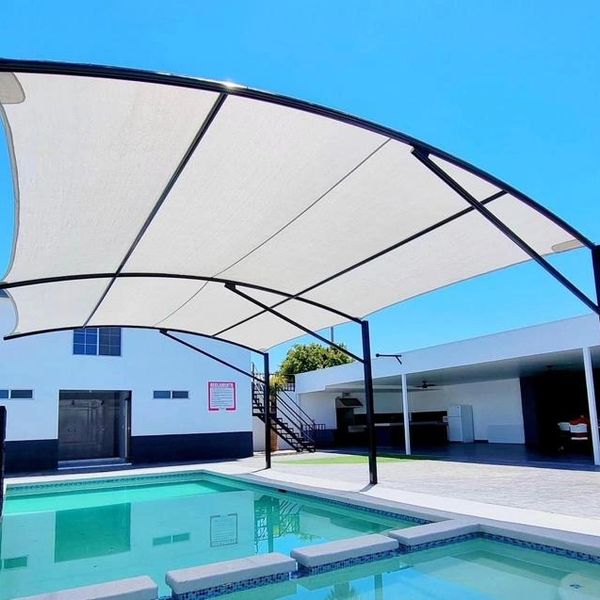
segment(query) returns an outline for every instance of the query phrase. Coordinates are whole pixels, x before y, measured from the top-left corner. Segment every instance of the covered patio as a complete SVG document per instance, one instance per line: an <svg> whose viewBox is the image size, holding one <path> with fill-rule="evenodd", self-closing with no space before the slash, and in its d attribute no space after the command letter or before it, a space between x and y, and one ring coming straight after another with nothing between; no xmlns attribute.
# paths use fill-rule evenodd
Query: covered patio
<svg viewBox="0 0 600 600"><path fill-rule="evenodd" d="M600 359L600 329L593 314L406 352L401 357L379 356L373 360L374 387L378 446L381 452L414 454L445 459L487 463L588 468L598 461L589 427L585 439L573 439L569 428L561 431L560 426L597 411L598 367ZM355 365L344 366L299 375L295 384L301 406L325 424L330 438L322 447L342 451L356 451L360 446L364 387ZM459 406L470 408L470 431L463 434L449 423ZM404 428L404 410L409 414L410 425L407 432ZM356 399L354 409L340 407Z"/></svg>
<svg viewBox="0 0 600 600"><path fill-rule="evenodd" d="M178 341L177 333L190 333L250 349L264 358L263 415L266 425L266 465L270 467L269 348L304 333L333 346L318 330L349 321L361 329L362 352L343 350L360 364L364 383L370 484L377 484L375 412L368 315L387 306L475 276L532 259L597 315L599 305L549 263L545 256L582 247L589 249L598 288L600 284L600 250L593 242L544 207L506 183L426 143L380 125L313 104L227 83L124 69L83 65L0 60L0 103L12 163L17 224L11 265L0 286L11 296L18 313L17 326L8 339L66 329L103 326L153 328ZM590 414L595 448L599 448L597 414Z"/></svg>

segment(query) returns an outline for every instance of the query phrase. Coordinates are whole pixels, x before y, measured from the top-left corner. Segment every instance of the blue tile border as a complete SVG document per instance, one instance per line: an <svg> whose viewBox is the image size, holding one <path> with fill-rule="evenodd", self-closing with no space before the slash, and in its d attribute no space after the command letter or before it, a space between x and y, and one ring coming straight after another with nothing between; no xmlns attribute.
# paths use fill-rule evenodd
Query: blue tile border
<svg viewBox="0 0 600 600"><path fill-rule="evenodd" d="M542 552L561 556L572 559L600 565L600 555L595 555L587 553L558 547L540 543L521 540L507 536L485 533L480 533L479 536L482 539L508 544Z"/></svg>
<svg viewBox="0 0 600 600"><path fill-rule="evenodd" d="M586 553L568 550L548 545L520 540L506 536L476 532L443 539L412 546L401 546L396 550L375 553L355 558L347 559L311 568L300 566L298 572L287 573L251 579L235 583L221 585L209 589L161 598L161 600L204 600L239 591L247 590L266 585L318 575L341 569L396 557L409 555L418 552L463 542L480 539L493 541L566 557L571 559L588 562L595 564L600 564L600 557Z"/></svg>
<svg viewBox="0 0 600 600"><path fill-rule="evenodd" d="M14 497L48 492L54 489L58 492L69 489L110 487L115 485L132 486L148 483L187 481L204 481L227 487L238 485L274 494L283 493L276 487L210 473L185 471L186 472L102 478L28 484L13 483L8 486L7 493ZM290 575L294 579L324 573L376 561L472 540L483 539L556 555L593 564L600 565L600 556L536 542L529 542L505 535L476 532L411 546L400 545L398 550L382 552L345 560L309 569L303 567L296 573ZM338 500L293 490L283 490L300 503L304 499L326 505L335 506L365 514L374 514L393 521L403 521L417 525L426 524L432 521L418 517L376 508L354 504L349 501ZM274 576L262 577L165 598L160 600L203 600L235 592L289 580L290 574L280 574Z"/></svg>
<svg viewBox="0 0 600 600"><path fill-rule="evenodd" d="M391 558L398 556L398 550L390 550L348 559L346 559L310 568L299 564L299 570L294 574L292 574L292 578L298 578L326 573L334 570L346 568L381 560Z"/></svg>
<svg viewBox="0 0 600 600"><path fill-rule="evenodd" d="M353 510L362 511L394 520L400 520L412 523L416 525L421 525L430 523L433 521L422 518L401 513L395 513L388 510L378 509L371 507L363 506L337 500L315 496L310 496L311 500L313 498L327 504L336 505L345 508L349 508ZM296 492L289 492L301 497L309 495Z"/></svg>
<svg viewBox="0 0 600 600"><path fill-rule="evenodd" d="M395 521L403 521L410 523L421 525L431 523L430 519L394 512L390 510L380 509L353 503L349 501L340 500L295 490L284 490L272 486L254 482L250 482L227 477L223 477L217 474L207 473L206 475L207 479L215 478L217 484L221 480L231 481L246 486L259 488L261 491L266 490L270 490L275 494L288 494L300 500L304 498L309 500L331 505L355 511L373 514Z"/></svg>
<svg viewBox="0 0 600 600"><path fill-rule="evenodd" d="M403 555L435 548L452 544L481 538L482 534L478 532L474 532L448 538L444 538L420 544L410 546L401 544L398 550L398 554Z"/></svg>
<svg viewBox="0 0 600 600"><path fill-rule="evenodd" d="M251 589L271 584L284 582L290 579L289 573L283 573L275 575L267 576L250 579L238 582L225 584L202 590L188 592L181 594L173 594L173 600L203 600L216 597L227 594Z"/></svg>
<svg viewBox="0 0 600 600"><path fill-rule="evenodd" d="M475 532L416 545L412 546L407 546L401 545L397 554L404 555L462 542L479 539L493 541L537 551L561 556L572 559L600 565L600 555L595 555L583 552L576 551L540 543L521 540L509 536L499 535L482 532Z"/></svg>
<svg viewBox="0 0 600 600"><path fill-rule="evenodd" d="M38 493L51 493L55 488L57 493L71 489L76 490L83 487L94 488L100 488L114 486L115 484L123 486L133 486L146 483L188 480L202 480L219 485L221 481L228 482L232 485L238 484L244 486L255 487L266 493L270 491L275 494L282 492L272 486L220 476L212 473L185 471L187 472L115 477L95 478L57 482L44 482L29 484L10 483L7 489L7 495L13 497L31 495ZM340 500L299 492L285 490L291 495L297 497L300 501L304 498L313 501L359 512L376 515L394 521L401 521L414 524L426 524L432 521L423 518L371 507L358 505ZM220 485L227 486L227 482Z"/></svg>
<svg viewBox="0 0 600 600"><path fill-rule="evenodd" d="M39 493L46 493L50 492L56 488L57 493L63 491L67 488L77 489L83 487L87 487L91 488L113 486L117 484L124 486L133 486L141 484L164 481L164 482L184 480L195 480L203 478L203 473L187 472L181 473L170 473L147 475L125 476L120 477L118 476L72 480L65 481L30 483L32 484L10 483L7 486L7 493L14 497Z"/></svg>

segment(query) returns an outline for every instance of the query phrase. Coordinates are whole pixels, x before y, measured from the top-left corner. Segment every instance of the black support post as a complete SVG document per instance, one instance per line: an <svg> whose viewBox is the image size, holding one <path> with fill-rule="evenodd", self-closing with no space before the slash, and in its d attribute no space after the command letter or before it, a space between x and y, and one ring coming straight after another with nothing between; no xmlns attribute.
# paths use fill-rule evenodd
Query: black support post
<svg viewBox="0 0 600 600"><path fill-rule="evenodd" d="M365 320L361 321L363 365L367 427L368 441L368 452L369 474L370 484L374 485L378 483L377 470L377 460L376 456L377 452L374 417L375 410L374 405L373 380L372 375L369 323Z"/></svg>
<svg viewBox="0 0 600 600"><path fill-rule="evenodd" d="M360 324L362 337L362 357L357 356L345 348L336 344L247 294L238 290L234 283L226 283L225 288L250 302L260 307L265 311L287 322L329 346L337 349L363 365L366 406L369 474L370 484L374 485L378 483L377 470L376 441L374 417L375 412L374 405L373 383L371 361L370 337L368 321L352 317L352 321ZM265 418L266 436L265 440L266 468L271 468L270 424L269 381L269 373L268 354L265 352Z"/></svg>
<svg viewBox="0 0 600 600"><path fill-rule="evenodd" d="M265 418L264 422L265 426L265 460L267 469L271 469L271 410L270 387L270 375L269 356L268 352L263 354L264 360L264 402Z"/></svg>
<svg viewBox="0 0 600 600"><path fill-rule="evenodd" d="M271 445L270 441L271 431L270 388L269 354L246 346L245 348L263 356L264 360L264 381L265 443L266 468L271 468ZM241 374L246 376L252 380L260 382L260 379L252 373L246 371L188 342L170 334L168 330L162 329L159 332L164 336L229 368ZM0 419L1 417L1 411L3 407L0 407Z"/></svg>
<svg viewBox="0 0 600 600"><path fill-rule="evenodd" d="M6 419L7 412L5 406L0 406L0 518L2 517L3 509L4 485L5 452Z"/></svg>
<svg viewBox="0 0 600 600"><path fill-rule="evenodd" d="M597 302L600 306L600 245L595 245L591 250L593 270L595 287L596 297Z"/></svg>

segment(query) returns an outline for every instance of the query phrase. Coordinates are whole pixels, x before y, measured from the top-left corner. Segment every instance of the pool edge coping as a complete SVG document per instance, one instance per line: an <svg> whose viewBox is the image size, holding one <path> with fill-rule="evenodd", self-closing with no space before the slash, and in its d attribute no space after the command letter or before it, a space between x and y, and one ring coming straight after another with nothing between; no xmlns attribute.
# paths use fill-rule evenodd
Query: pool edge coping
<svg viewBox="0 0 600 600"><path fill-rule="evenodd" d="M483 532L516 540L523 543L536 544L566 550L572 552L600 556L600 536L538 526L521 524L513 522L483 517L474 517L467 514L422 507L389 499L363 495L363 491L333 490L305 484L271 479L246 472L238 473L225 473L214 470L205 464L198 468L191 468L188 464L184 469L175 468L157 473L155 468L143 468L135 474L128 471L42 476L31 477L22 482L16 477L5 481L5 489L76 484L96 481L126 479L153 479L174 476L184 477L205 476L243 482L277 491L290 492L342 504L377 512L387 512L399 519L406 518L431 522L469 518L479 524Z"/></svg>

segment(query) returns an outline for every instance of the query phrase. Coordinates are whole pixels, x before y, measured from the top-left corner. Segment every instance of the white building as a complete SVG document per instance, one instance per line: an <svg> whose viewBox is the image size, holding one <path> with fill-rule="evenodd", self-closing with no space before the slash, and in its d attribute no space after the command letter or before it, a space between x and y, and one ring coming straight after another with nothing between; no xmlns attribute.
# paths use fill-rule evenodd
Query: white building
<svg viewBox="0 0 600 600"><path fill-rule="evenodd" d="M595 422L594 398L593 371L584 369L584 352L600 360L600 323L594 314L402 353L401 363L394 357L374 358L372 362L375 399L375 419L379 446L404 447L403 377L406 382L411 441L422 448L454 442L480 442L521 445L547 455L564 456L571 453L592 455L591 440L597 436L597 428L589 427L587 444L569 443L568 434L562 439L558 425L582 416ZM362 380L362 364L353 363L303 374L296 377L296 391L302 408L327 429L322 439L332 446L358 446L365 443L366 421ZM464 427L447 426L458 422L452 416L459 412L468 413ZM600 463L600 454L596 444L596 463Z"/></svg>
<svg viewBox="0 0 600 600"><path fill-rule="evenodd" d="M53 469L62 462L96 459L138 463L203 460L214 458L240 457L252 455L251 383L248 378L163 336L157 331L130 329L102 329L98 334L67 331L0 342L0 405L7 406L6 468L10 472ZM247 371L250 367L250 353L235 346L198 337L181 335L188 341ZM11 301L6 295L0 295L0 337L12 332L15 316ZM211 386L211 382L227 382L226 386Z"/></svg>
<svg viewBox="0 0 600 600"><path fill-rule="evenodd" d="M86 461L145 464L250 456L254 450L264 450L264 427L252 414L251 379L150 330L99 328L85 331L64 331L0 342L0 404L7 407L6 467L8 472L44 470ZM474 446L470 443L509 444L556 456L568 456L571 452L592 458L593 426L585 444L570 444L557 435L558 424L583 415L594 422L589 392L594 390L592 368L585 374L583 353L600 359L600 325L596 316L589 315L403 353L400 362L394 357L373 358L376 428L379 447L405 448L404 401L408 407L410 440L416 451L431 447ZM296 376L296 399L303 412L321 428L315 432L318 447L366 446L366 419L361 364L354 363ZM180 336L248 372L251 368L249 350L200 337ZM0 336L13 330L15 314L10 298L0 294ZM290 448L283 440L279 440L279 448ZM596 462L600 462L600 450L597 443ZM408 393L403 400L403 379Z"/></svg>

